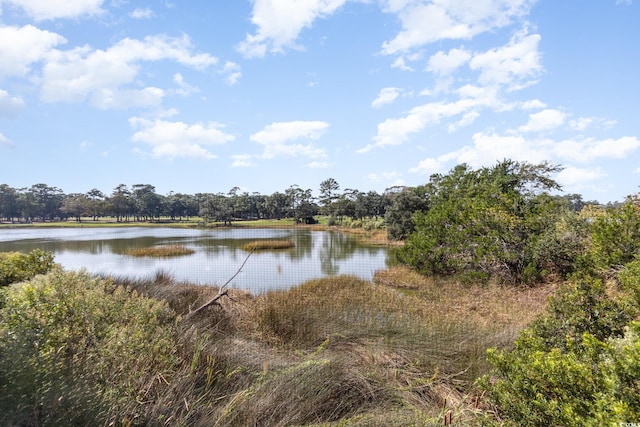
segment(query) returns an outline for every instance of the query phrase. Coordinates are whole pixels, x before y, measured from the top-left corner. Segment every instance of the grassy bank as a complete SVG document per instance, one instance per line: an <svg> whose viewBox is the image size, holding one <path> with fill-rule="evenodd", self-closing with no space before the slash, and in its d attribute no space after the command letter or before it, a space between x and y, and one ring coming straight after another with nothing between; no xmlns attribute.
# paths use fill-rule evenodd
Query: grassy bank
<svg viewBox="0 0 640 427"><path fill-rule="evenodd" d="M469 286L419 277L402 268L389 273L378 273L374 283L346 276L311 281L291 290L270 292L256 296L240 290L229 290L231 298L194 315L190 312L217 294L218 288L176 283L164 273L151 279L98 281L80 273L52 273L33 285L43 287L42 296L35 298L30 319L67 319L77 321L52 323L64 329L56 334L57 352L48 353L55 378L44 379L43 386L53 381L57 386L43 395L39 390L31 407L26 401L22 422L30 422L35 409L55 420L64 406L79 421L98 416L104 423L143 425L219 425L224 426L271 425L275 426L294 425L355 426L442 425L446 416L458 425L473 424L483 409L483 397L473 386L474 379L486 371L485 348L510 346L518 331L543 308L549 290ZM82 374L79 384L73 371L91 365L97 367ZM68 368L57 372L57 363ZM116 295L116 305L107 304ZM149 369L138 370L141 362ZM103 372L96 379L91 372ZM161 364L147 358L160 358Z"/></svg>
<svg viewBox="0 0 640 427"><path fill-rule="evenodd" d="M270 239L268 240L261 240L250 242L242 246L243 250L251 252L251 251L289 249L295 247L295 241L288 239L282 239L278 240Z"/></svg>
<svg viewBox="0 0 640 427"><path fill-rule="evenodd" d="M194 254L196 250L179 245L164 245L162 246L156 246L152 247L128 249L124 254L137 257L170 257L188 255Z"/></svg>

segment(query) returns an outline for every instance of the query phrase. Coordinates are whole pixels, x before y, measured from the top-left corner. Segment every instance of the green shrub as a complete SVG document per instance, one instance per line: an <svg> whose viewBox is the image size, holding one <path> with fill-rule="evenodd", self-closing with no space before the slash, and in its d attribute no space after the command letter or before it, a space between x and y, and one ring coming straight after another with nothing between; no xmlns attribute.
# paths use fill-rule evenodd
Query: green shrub
<svg viewBox="0 0 640 427"><path fill-rule="evenodd" d="M640 323L632 321L637 312L637 305L629 303L625 295L613 299L608 295L601 281L582 277L575 285L552 299L547 314L521 333L512 350L499 351L495 349L488 350L488 359L494 368L493 375L482 377L480 386L489 391L490 398L497 407L500 420L503 425L547 426L552 425L575 426L592 426L611 425L640 418ZM626 280L630 281L633 272L640 273L640 269L628 270ZM639 275L634 278L637 284L640 279Z"/></svg>
<svg viewBox="0 0 640 427"><path fill-rule="evenodd" d="M145 403L152 402L159 387L166 383L176 362L175 349L176 317L165 303L143 297L114 285L111 281L91 277L86 273L65 272L55 268L50 274L36 277L30 281L2 289L4 304L0 311L0 425L86 425L113 422L118 425L140 417Z"/></svg>
<svg viewBox="0 0 640 427"><path fill-rule="evenodd" d="M612 267L617 268L630 262L640 256L640 209L632 203L627 202L622 207L608 210L603 214L595 218L591 228L591 246L586 256L588 263L594 266L599 270L606 270Z"/></svg>
<svg viewBox="0 0 640 427"><path fill-rule="evenodd" d="M35 249L27 254L16 252L10 252L0 253L0 286L5 286L9 284L27 280L38 274L43 274L49 271L54 265L53 254L43 251L39 249Z"/></svg>

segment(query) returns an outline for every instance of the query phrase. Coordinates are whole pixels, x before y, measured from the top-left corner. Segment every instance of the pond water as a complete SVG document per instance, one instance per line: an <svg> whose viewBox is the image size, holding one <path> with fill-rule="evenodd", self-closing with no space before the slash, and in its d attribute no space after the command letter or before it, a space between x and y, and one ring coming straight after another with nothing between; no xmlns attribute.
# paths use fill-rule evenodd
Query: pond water
<svg viewBox="0 0 640 427"><path fill-rule="evenodd" d="M375 271L386 268L388 256L387 249L383 247L370 247L359 244L355 238L346 234L328 231L313 231L302 229L265 229L233 228L209 230L165 228L126 227L118 228L0 229L0 251L14 251L27 252L36 248L52 252L57 263L70 270L86 269L90 273L138 278L152 276L158 271L165 271L177 280L206 285L223 285L238 269L249 253L241 249L242 245L252 241L264 239L291 239L296 243L294 248L283 250L254 252L238 276L231 282L230 287L244 289L257 293L272 289L289 288L308 280L341 274L354 275L370 281ZM124 254L129 249L164 245L177 244L196 250L194 254L167 258L135 257Z"/></svg>

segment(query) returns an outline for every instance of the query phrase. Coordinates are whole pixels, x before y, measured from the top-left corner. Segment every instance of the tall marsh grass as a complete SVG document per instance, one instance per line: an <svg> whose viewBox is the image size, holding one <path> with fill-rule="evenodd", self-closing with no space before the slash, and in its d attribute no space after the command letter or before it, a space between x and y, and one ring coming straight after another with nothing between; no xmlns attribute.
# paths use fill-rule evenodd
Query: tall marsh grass
<svg viewBox="0 0 640 427"><path fill-rule="evenodd" d="M65 419L80 424L226 426L286 426L290 425L357 426L441 425L447 416L457 425L471 424L482 411L482 399L473 384L476 377L486 371L485 348L509 346L522 326L544 306L545 291L467 285L424 278L405 270L376 274L375 283L345 276L310 281L296 288L257 295L230 289L232 299L222 298L221 303L190 316L191 310L215 296L219 288L177 283L164 271L147 279L93 278L85 274L57 272L3 292L0 307L0 380L5 384L0 397L1 419L11 424L43 425ZM45 331L53 339L37 344L54 363L46 366L34 360L32 343L19 353L11 344L17 336L25 346L32 341L36 331Z"/></svg>
<svg viewBox="0 0 640 427"><path fill-rule="evenodd" d="M127 255L139 257L168 257L190 255L196 252L194 251L196 250L179 245L167 245L163 246L157 246L153 247L141 248L128 249L125 253Z"/></svg>

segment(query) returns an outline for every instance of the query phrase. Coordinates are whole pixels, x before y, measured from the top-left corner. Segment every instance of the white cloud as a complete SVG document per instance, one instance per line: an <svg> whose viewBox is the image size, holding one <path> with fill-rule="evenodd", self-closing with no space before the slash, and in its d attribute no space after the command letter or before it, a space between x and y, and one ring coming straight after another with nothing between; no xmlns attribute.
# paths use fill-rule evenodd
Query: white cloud
<svg viewBox="0 0 640 427"><path fill-rule="evenodd" d="M4 90L0 89L0 117L15 117L18 113L24 106L24 100L20 97L11 96L9 93Z"/></svg>
<svg viewBox="0 0 640 427"><path fill-rule="evenodd" d="M329 162L323 161L314 161L312 162L311 162L307 165L309 168L318 169L323 169L329 167Z"/></svg>
<svg viewBox="0 0 640 427"><path fill-rule="evenodd" d="M137 117L132 117L128 120L132 128L136 130L132 137L132 141L145 143L152 146L152 155L157 158L162 157L172 158L187 157L209 159L217 157L204 147L219 145L235 140L235 136L225 133L222 129L223 125L213 122L205 124L197 123L190 125L179 121L153 120Z"/></svg>
<svg viewBox="0 0 640 427"><path fill-rule="evenodd" d="M0 0L0 5L7 4L13 7L21 9L30 17L37 21L58 19L63 18L70 19L88 16L98 15L104 13L102 6L105 0L67 0L63 1L41 0Z"/></svg>
<svg viewBox="0 0 640 427"><path fill-rule="evenodd" d="M41 30L31 25L27 25L22 27L4 26L0 26L0 78L11 76L26 76L30 71L30 65L36 62L43 60L51 49L58 45L66 43L66 39L58 34L44 30Z"/></svg>
<svg viewBox="0 0 640 427"><path fill-rule="evenodd" d="M535 100L531 100L525 101L520 104L520 108L524 110L538 109L545 108L546 108L547 105L543 102L537 99L533 99Z"/></svg>
<svg viewBox="0 0 640 427"><path fill-rule="evenodd" d="M559 110L551 109L545 109L545 110L529 115L529 119L527 123L519 128L520 131L525 132L540 132L555 129L563 125L566 119L566 113Z"/></svg>
<svg viewBox="0 0 640 427"><path fill-rule="evenodd" d="M0 134L0 147L8 147L10 148L14 146L14 144L11 140L6 137L1 133Z"/></svg>
<svg viewBox="0 0 640 427"><path fill-rule="evenodd" d="M321 158L326 157L325 149L317 148L313 142L318 140L329 127L329 123L318 121L292 121L290 122L275 122L267 126L262 130L250 136L250 140L258 143L264 146L263 157L269 159L282 156L297 156L313 158ZM298 144L290 142L302 139L308 141L306 144Z"/></svg>
<svg viewBox="0 0 640 427"><path fill-rule="evenodd" d="M572 120L569 123L570 128L577 131L583 131L592 125L597 120L593 117L580 117L580 118Z"/></svg>
<svg viewBox="0 0 640 427"><path fill-rule="evenodd" d="M231 167L235 168L238 167L250 167L254 165L251 155L243 154L241 155L232 155L233 163L232 161Z"/></svg>
<svg viewBox="0 0 640 427"><path fill-rule="evenodd" d="M606 174L600 167L594 168L578 168L571 166L565 168L556 175L556 179L563 187L566 186L575 188L578 187L583 187L592 182L597 181L606 176Z"/></svg>
<svg viewBox="0 0 640 427"><path fill-rule="evenodd" d="M67 51L52 51L48 56L43 70L41 98L46 102L81 102L88 98L93 105L99 108L125 108L131 106L157 105L164 94L163 90L153 87L141 88L126 88L137 80L141 62L172 60L186 66L201 70L217 62L217 59L208 54L192 53L192 47L189 39L186 35L179 38L163 36L148 36L144 40L124 39L106 50L92 50L89 46L80 47Z"/></svg>
<svg viewBox="0 0 640 427"><path fill-rule="evenodd" d="M175 73L173 79L173 81L177 84L179 88L176 93L180 95L186 96L190 95L194 93L199 93L200 89L196 86L190 85L184 81L184 77L179 73Z"/></svg>
<svg viewBox="0 0 640 427"><path fill-rule="evenodd" d="M411 134L419 132L428 126L439 123L443 119L466 113L470 111L474 108L482 105L487 100L479 99L472 99L468 98L449 103L439 102L429 103L414 108L404 117L396 119L388 119L378 124L377 129L377 134L374 138L374 142L357 151L360 153L365 153L376 147L392 146L401 144L406 141Z"/></svg>
<svg viewBox="0 0 640 427"><path fill-rule="evenodd" d="M640 148L640 140L636 137L623 137L616 139L607 139L601 140L590 138L581 140L569 139L554 144L553 152L557 157L575 162L587 163L597 159L624 159Z"/></svg>
<svg viewBox="0 0 640 427"><path fill-rule="evenodd" d="M377 98L372 102L371 106L377 108L387 104L393 103L397 99L401 92L400 88L392 87L388 87L380 90Z"/></svg>
<svg viewBox="0 0 640 427"><path fill-rule="evenodd" d="M392 40L383 43L382 52L386 54L396 54L408 51L427 44L446 39L470 39L480 33L509 25L515 18L526 15L535 0L440 0L430 1L386 0L384 3L386 12L397 14L402 26L402 31Z"/></svg>
<svg viewBox="0 0 640 427"><path fill-rule="evenodd" d="M442 75L447 75L451 73L456 69L468 62L472 55L467 51L463 49L452 49L447 53L440 51L429 58L427 70Z"/></svg>
<svg viewBox="0 0 640 427"><path fill-rule="evenodd" d="M345 0L255 0L254 3L251 21L257 28L256 33L247 35L244 41L237 46L237 50L246 57L261 57L268 53L281 53L286 48L297 48L296 40L300 32L305 28L311 27L315 19L321 18L331 15L347 1Z"/></svg>
<svg viewBox="0 0 640 427"><path fill-rule="evenodd" d="M476 111L470 111L470 112L463 114L462 118L457 122L453 123L448 126L448 133L452 133L458 130L459 128L468 126L474 123L476 119L480 116L480 113Z"/></svg>
<svg viewBox="0 0 640 427"><path fill-rule="evenodd" d="M506 86L508 90L518 90L535 82L535 78L539 76L543 70L540 60L540 55L538 48L541 37L537 34L528 35L525 31L513 37L508 44L473 56L469 64L471 69L480 71L479 82L483 85L495 85Z"/></svg>
<svg viewBox="0 0 640 427"><path fill-rule="evenodd" d="M130 14L130 16L134 19L149 19L154 18L155 14L152 9L148 8L135 8Z"/></svg>
<svg viewBox="0 0 640 427"><path fill-rule="evenodd" d="M391 172L375 173L371 173L366 176L368 180L375 184L383 184L387 188L395 186L402 186L407 183L402 179L400 174L396 171L389 171Z"/></svg>
<svg viewBox="0 0 640 427"><path fill-rule="evenodd" d="M391 65L392 68L397 68L404 71L415 71L411 66L407 65L407 64L404 57L397 57Z"/></svg>
<svg viewBox="0 0 640 427"><path fill-rule="evenodd" d="M416 167L409 169L413 173L429 174L439 172L450 167L454 164L466 163L475 168L492 165L496 162L506 158L521 162L538 163L545 161L556 162L560 164L571 163L589 163L601 159L623 159L640 149L640 140L635 137L624 137L616 139L597 140L593 139L556 141L546 138L535 138L529 139L522 135L510 133L505 135L491 132L479 132L473 135L473 144L437 157L424 158ZM582 179L586 179L585 171L590 170L590 176L597 177L598 169L587 169L567 168L563 179L567 183L573 183L569 177L578 176L579 170L584 175Z"/></svg>
<svg viewBox="0 0 640 427"><path fill-rule="evenodd" d="M240 78L242 74L240 70L240 66L236 63L231 61L226 61L224 65L220 71L219 70L220 74L225 75L225 80L230 86L235 85Z"/></svg>

